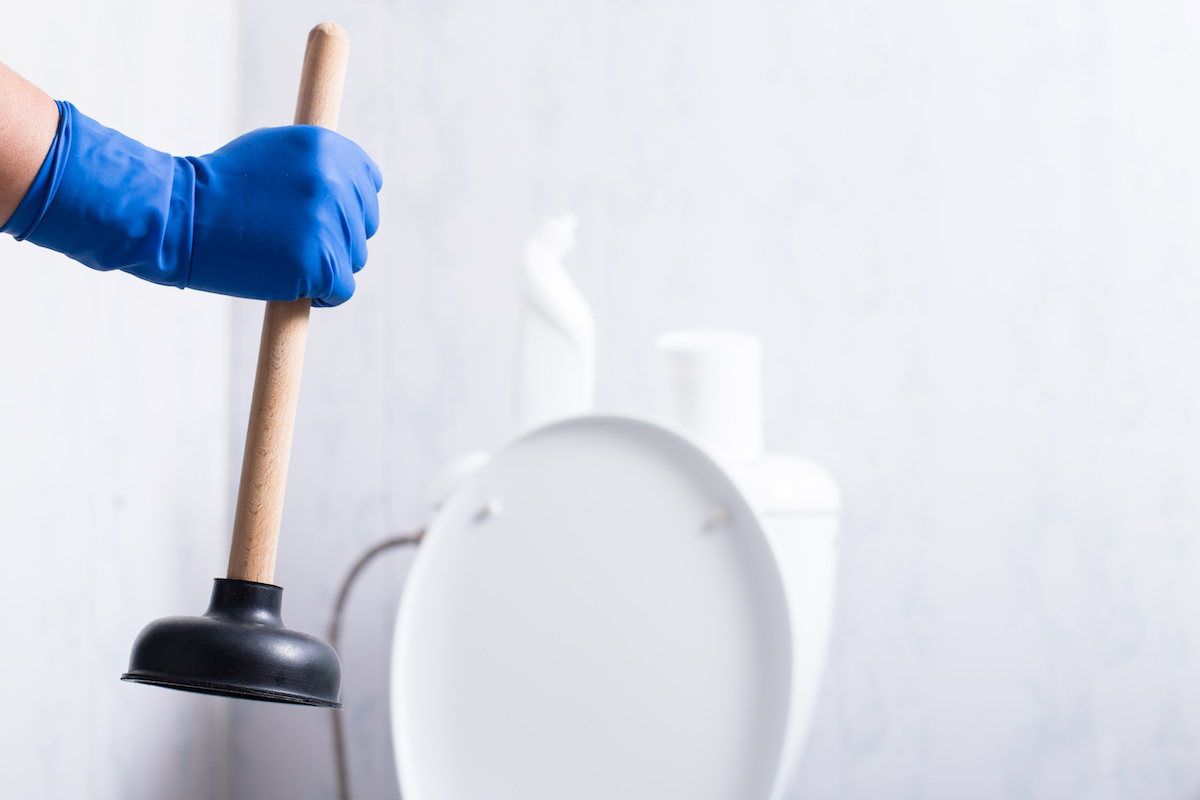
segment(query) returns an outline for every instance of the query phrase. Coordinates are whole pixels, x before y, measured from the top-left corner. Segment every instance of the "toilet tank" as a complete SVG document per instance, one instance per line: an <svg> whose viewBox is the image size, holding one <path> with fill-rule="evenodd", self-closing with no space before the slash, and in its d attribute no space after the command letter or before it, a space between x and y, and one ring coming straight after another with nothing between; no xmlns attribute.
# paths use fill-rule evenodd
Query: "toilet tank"
<svg viewBox="0 0 1200 800"><path fill-rule="evenodd" d="M731 470L736 483L760 516L782 577L789 610L793 642L792 683L788 730L773 798L783 797L799 766L808 738L828 656L836 590L838 536L841 500L838 486L829 472L814 461L797 456L768 453L749 463Z"/></svg>

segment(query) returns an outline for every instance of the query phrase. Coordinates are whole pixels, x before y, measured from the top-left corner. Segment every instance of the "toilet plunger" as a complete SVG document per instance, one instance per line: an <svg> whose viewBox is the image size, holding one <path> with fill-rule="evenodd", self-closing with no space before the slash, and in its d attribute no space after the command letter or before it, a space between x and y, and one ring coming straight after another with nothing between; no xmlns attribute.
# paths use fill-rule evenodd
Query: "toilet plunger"
<svg viewBox="0 0 1200 800"><path fill-rule="evenodd" d="M335 649L319 639L284 628L280 615L282 588L272 584L285 487L311 300L304 299L291 302L267 302L235 517L227 579L216 579L208 609L202 617L170 617L156 620L143 629L133 646L128 670L121 679L197 692L261 700L339 708L341 669ZM349 39L342 27L327 21L309 33L294 123L337 128Z"/></svg>

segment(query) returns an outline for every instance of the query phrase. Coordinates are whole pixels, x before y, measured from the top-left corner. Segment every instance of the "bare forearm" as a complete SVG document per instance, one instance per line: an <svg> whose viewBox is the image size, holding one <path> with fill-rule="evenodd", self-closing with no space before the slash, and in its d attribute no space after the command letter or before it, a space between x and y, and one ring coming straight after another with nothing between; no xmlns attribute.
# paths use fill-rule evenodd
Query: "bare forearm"
<svg viewBox="0 0 1200 800"><path fill-rule="evenodd" d="M0 225L7 221L22 200L38 172L54 140L59 118L57 106L49 96L0 62Z"/></svg>

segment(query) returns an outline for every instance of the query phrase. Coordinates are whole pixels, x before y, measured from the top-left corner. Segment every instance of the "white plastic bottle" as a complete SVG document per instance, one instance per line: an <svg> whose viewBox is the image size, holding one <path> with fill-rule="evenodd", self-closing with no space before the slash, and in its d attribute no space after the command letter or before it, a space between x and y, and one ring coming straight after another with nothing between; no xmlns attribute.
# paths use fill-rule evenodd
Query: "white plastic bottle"
<svg viewBox="0 0 1200 800"><path fill-rule="evenodd" d="M527 241L518 277L522 300L518 338L514 400L515 426L518 434L559 419L589 413L593 410L595 377L595 325L590 306L562 264L562 260L574 245L577 220L571 213L545 219L540 229ZM474 451L454 459L435 475L428 489L428 503L434 512L488 460L488 452Z"/></svg>
<svg viewBox="0 0 1200 800"><path fill-rule="evenodd" d="M577 220L572 214L547 219L541 229L528 241L519 274L522 297L516 380L516 426L518 431L525 431L557 419L590 413L594 400L594 374L595 327L591 309L561 261L574 245Z"/></svg>

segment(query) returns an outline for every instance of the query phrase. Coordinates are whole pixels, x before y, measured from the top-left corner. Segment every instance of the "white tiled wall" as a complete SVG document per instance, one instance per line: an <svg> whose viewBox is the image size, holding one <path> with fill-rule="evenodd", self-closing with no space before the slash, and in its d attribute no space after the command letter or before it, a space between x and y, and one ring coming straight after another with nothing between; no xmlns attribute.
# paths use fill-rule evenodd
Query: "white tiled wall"
<svg viewBox="0 0 1200 800"><path fill-rule="evenodd" d="M213 576L223 574L228 535L228 427L231 307L227 299L153 286L120 273L103 274L6 236L0 238L0 278L6 294L0 320L0 741L0 797L27 800L211 800L225 796L227 701L121 683L130 647L141 626L160 615L203 612ZM204 153L230 138L235 127L235 14L233 0L165 4L150 0L5 2L0 2L0 59L57 98L70 100L86 113L158 148L178 153Z"/></svg>

